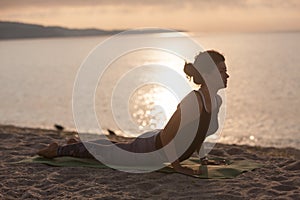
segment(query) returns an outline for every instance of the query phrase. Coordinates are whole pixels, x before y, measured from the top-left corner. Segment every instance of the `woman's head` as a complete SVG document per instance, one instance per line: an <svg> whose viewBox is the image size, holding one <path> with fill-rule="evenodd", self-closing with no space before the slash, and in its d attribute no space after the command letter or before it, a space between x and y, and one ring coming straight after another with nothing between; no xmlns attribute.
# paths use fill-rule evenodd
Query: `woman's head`
<svg viewBox="0 0 300 200"><path fill-rule="evenodd" d="M213 50L209 50L204 52L200 52L195 58L194 64L190 63L185 63L184 70L184 71L188 77L193 77L194 84L195 83L201 85L206 85L202 75L207 74L212 74L212 72L215 68L216 65L221 76L223 83L223 87L227 87L227 78L230 76L225 72L227 71L224 56L218 52Z"/></svg>

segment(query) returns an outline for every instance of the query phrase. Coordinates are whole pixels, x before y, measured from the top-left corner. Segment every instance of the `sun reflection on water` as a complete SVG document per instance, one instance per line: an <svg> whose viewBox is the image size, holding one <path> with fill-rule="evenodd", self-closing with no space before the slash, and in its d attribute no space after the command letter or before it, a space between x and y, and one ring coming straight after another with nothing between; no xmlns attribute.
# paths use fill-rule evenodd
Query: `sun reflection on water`
<svg viewBox="0 0 300 200"><path fill-rule="evenodd" d="M122 135L130 137L136 137L147 131L164 128L164 127L174 112L181 99L193 89L193 85L187 80L183 70L185 60L177 55L158 49L144 49L131 52L120 57L112 63L106 70L99 81L96 93L96 99L97 117L101 123L101 127L115 130ZM107 106L111 102L111 111Z"/></svg>
<svg viewBox="0 0 300 200"><path fill-rule="evenodd" d="M138 126L140 131L146 131L156 129L160 129L164 127L171 116L176 109L176 107L179 101L174 94L164 87L160 85L156 84L148 84L139 88L131 95L130 100L129 112L132 119Z"/></svg>

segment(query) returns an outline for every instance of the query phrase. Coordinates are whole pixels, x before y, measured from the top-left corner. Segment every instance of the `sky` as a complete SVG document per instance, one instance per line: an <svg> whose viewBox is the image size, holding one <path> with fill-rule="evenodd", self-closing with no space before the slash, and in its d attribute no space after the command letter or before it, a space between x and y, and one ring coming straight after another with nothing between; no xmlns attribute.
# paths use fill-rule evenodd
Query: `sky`
<svg viewBox="0 0 300 200"><path fill-rule="evenodd" d="M14 21L28 23L40 24L48 26L61 26L71 28L97 28L110 30L115 29L125 29L147 27L152 27L167 28L197 32L243 32L296 31L300 30L300 0L50 0L0 0L0 21Z"/></svg>

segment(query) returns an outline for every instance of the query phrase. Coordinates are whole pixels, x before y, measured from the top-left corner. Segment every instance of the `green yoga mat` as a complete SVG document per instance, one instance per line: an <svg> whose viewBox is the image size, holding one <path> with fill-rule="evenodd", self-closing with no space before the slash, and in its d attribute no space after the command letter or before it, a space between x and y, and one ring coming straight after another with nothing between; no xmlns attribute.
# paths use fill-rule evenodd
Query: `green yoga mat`
<svg viewBox="0 0 300 200"><path fill-rule="evenodd" d="M252 161L244 160L234 161L230 161L226 160L227 165L205 165L201 166L198 158L193 158L193 157L181 163L184 166L189 167L195 170L200 168L202 173L201 175L192 175L193 177L207 179L218 179L233 178L245 172L253 170L262 167L262 164L257 163ZM86 159L71 157L58 157L53 159L49 159L37 156L31 157L23 160L17 163L39 163L46 164L51 166L64 167L83 167L104 168L110 168L105 165L101 163L96 160L90 159ZM178 173L168 166L159 170L157 172L170 173ZM210 160L218 160L221 158L210 158Z"/></svg>

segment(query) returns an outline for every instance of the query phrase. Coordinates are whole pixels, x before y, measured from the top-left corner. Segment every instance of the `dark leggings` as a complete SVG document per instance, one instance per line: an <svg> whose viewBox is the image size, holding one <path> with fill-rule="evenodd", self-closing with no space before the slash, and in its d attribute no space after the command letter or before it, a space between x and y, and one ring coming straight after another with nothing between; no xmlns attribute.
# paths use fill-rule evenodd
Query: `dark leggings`
<svg viewBox="0 0 300 200"><path fill-rule="evenodd" d="M153 136L146 138L136 138L134 141L130 142L117 142L105 140L105 139L93 141L90 143L95 143L95 144L108 146L113 144L111 143L113 143L117 146L122 149L130 152L141 153L145 153L154 151L157 149L156 138L154 134ZM94 158L94 156L93 155L89 153L85 146L82 142L77 142L79 143L70 144L58 147L57 156L69 156L81 158Z"/></svg>
<svg viewBox="0 0 300 200"><path fill-rule="evenodd" d="M83 143L81 142L77 142L79 143L69 144L64 146L60 146L58 149L57 155L60 156L69 156L81 158L94 158L85 147Z"/></svg>

